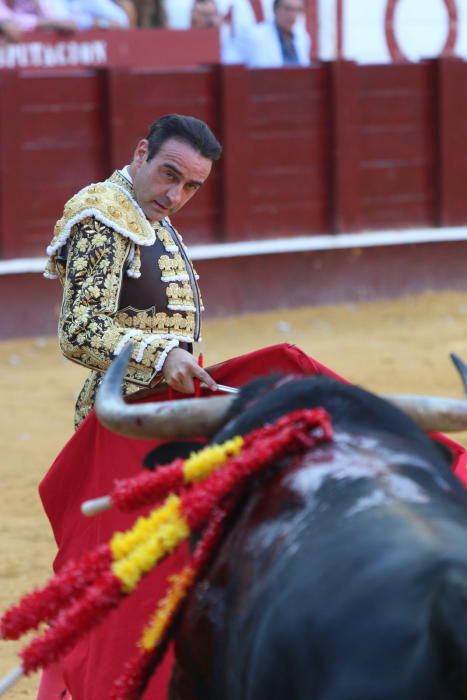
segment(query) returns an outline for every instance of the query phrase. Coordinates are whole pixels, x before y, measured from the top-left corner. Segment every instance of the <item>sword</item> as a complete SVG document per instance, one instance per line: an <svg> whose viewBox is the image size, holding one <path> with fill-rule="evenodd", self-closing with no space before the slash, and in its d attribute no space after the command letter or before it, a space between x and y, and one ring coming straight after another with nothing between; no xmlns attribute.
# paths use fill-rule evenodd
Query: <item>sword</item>
<svg viewBox="0 0 467 700"><path fill-rule="evenodd" d="M240 391L240 389L233 387L221 384L216 383L219 392L220 391L225 393L234 394L238 394ZM200 386L207 387L207 386L203 381ZM214 392L212 393L216 393L218 392Z"/></svg>

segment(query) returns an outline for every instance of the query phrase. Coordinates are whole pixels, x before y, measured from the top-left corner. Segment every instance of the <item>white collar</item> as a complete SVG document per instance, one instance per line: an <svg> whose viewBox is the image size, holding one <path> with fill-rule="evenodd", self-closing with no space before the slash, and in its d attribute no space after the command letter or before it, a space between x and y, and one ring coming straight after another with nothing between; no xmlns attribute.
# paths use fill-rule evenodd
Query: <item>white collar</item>
<svg viewBox="0 0 467 700"><path fill-rule="evenodd" d="M129 170L129 165L125 165L122 169L119 170L119 173L127 180L128 180L130 184L134 184L133 183L132 177Z"/></svg>

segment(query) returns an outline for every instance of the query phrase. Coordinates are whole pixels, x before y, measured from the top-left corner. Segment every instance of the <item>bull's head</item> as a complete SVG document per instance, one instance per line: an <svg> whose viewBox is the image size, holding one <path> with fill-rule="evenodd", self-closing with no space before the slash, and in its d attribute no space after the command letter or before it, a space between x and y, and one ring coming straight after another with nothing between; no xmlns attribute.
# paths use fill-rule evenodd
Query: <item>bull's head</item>
<svg viewBox="0 0 467 700"><path fill-rule="evenodd" d="M98 392L95 407L98 418L109 430L129 437L140 438L180 439L213 435L225 421L226 416L234 400L233 396L220 396L204 399L177 400L158 403L136 404L130 405L124 402L120 390L126 367L131 356L132 346L129 344L109 369ZM410 395L383 395L382 397L404 412L425 431L455 432L467 429L467 401L446 398ZM452 357L463 378L465 387L465 369L462 362Z"/></svg>

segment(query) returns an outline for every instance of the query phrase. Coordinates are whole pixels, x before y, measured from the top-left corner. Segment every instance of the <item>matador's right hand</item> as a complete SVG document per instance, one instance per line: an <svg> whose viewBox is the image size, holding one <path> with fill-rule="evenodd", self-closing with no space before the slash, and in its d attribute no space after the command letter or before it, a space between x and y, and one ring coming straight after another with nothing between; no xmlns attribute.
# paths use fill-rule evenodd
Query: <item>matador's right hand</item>
<svg viewBox="0 0 467 700"><path fill-rule="evenodd" d="M210 375L202 368L198 365L194 357L187 351L177 347L172 349L168 354L163 366L162 371L165 380L170 387L179 392L184 393L195 393L194 379L198 379L204 383L207 387L213 391L217 391L217 385Z"/></svg>

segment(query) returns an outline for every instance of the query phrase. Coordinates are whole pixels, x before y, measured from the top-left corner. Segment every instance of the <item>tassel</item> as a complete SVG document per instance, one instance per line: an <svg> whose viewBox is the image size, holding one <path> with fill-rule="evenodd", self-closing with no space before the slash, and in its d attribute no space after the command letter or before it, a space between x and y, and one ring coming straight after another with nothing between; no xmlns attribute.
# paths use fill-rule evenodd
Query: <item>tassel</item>
<svg viewBox="0 0 467 700"><path fill-rule="evenodd" d="M129 264L126 273L128 277L132 278L137 279L141 277L141 263L140 248L134 243L132 243L128 259Z"/></svg>

